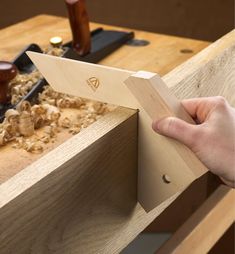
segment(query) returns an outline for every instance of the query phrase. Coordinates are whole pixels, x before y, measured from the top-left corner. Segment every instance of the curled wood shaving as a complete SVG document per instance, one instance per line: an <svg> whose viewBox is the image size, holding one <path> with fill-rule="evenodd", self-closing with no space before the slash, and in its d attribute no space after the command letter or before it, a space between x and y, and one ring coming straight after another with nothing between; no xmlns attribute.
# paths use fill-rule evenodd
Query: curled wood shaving
<svg viewBox="0 0 235 254"><path fill-rule="evenodd" d="M75 124L69 128L69 132L74 135L79 133L80 132L82 128L81 128L80 124L75 125L77 124Z"/></svg>
<svg viewBox="0 0 235 254"><path fill-rule="evenodd" d="M48 47L47 50L46 48L44 52L47 54L55 56L62 56L64 52L64 49L61 47L50 47L52 46Z"/></svg>
<svg viewBox="0 0 235 254"><path fill-rule="evenodd" d="M4 130L2 130L0 134L0 145L5 145L7 143L8 133Z"/></svg>
<svg viewBox="0 0 235 254"><path fill-rule="evenodd" d="M85 104L85 100L80 98L80 97L71 96L56 92L49 86L45 86L43 92L39 94L39 102L42 104L49 104L55 106L62 109L63 108L81 108L79 107Z"/></svg>
<svg viewBox="0 0 235 254"><path fill-rule="evenodd" d="M65 117L65 119L64 117L60 123L60 126L64 128L70 128L72 124L70 119L67 117Z"/></svg>
<svg viewBox="0 0 235 254"><path fill-rule="evenodd" d="M56 107L52 105L46 104L45 104L41 106L45 109L46 113L46 117L47 121L51 122L51 123L53 122L58 123L58 121L61 115L60 110Z"/></svg>
<svg viewBox="0 0 235 254"><path fill-rule="evenodd" d="M23 97L27 95L27 94L37 83L42 77L42 76L38 70L33 70L30 74L20 73L10 82L9 87L10 94L11 98L11 104L16 105ZM62 56L64 51L62 48L47 47L49 48L45 50L46 55L47 54L48 54L56 56Z"/></svg>
<svg viewBox="0 0 235 254"><path fill-rule="evenodd" d="M55 124L51 124L50 126L46 126L44 129L45 136L52 138L52 137L56 137L57 133L60 132L60 131L57 125Z"/></svg>
<svg viewBox="0 0 235 254"><path fill-rule="evenodd" d="M26 141L24 145L24 149L28 152L35 153L41 153L43 151L43 147L41 143L42 142L39 142L35 141L37 142Z"/></svg>
<svg viewBox="0 0 235 254"><path fill-rule="evenodd" d="M21 148L27 151L27 152L34 153L41 153L43 150L42 142L35 139L31 139L29 138L25 139L21 137L19 138L17 138L15 143L11 146L14 148L19 149Z"/></svg>
<svg viewBox="0 0 235 254"><path fill-rule="evenodd" d="M37 69L29 74L19 74L11 81L9 85L9 89L11 97L11 104L15 105L16 104L32 89L34 85L36 85L40 78L43 78Z"/></svg>
<svg viewBox="0 0 235 254"><path fill-rule="evenodd" d="M34 133L34 124L32 116L29 112L25 111L22 111L19 118L19 123L18 127L19 129L19 133L23 136L28 137L33 135Z"/></svg>
<svg viewBox="0 0 235 254"><path fill-rule="evenodd" d="M23 101L17 105L16 109L19 113L24 112L32 113L31 112L31 106L30 102L26 101Z"/></svg>

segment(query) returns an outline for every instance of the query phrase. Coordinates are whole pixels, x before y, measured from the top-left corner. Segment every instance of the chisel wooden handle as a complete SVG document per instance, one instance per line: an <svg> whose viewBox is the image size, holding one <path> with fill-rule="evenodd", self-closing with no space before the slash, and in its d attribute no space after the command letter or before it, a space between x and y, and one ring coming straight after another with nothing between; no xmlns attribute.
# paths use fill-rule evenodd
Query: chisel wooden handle
<svg viewBox="0 0 235 254"><path fill-rule="evenodd" d="M17 73L17 69L15 65L9 62L1 61L0 62L0 103L3 104L4 104L8 102L8 85L11 80L15 77Z"/></svg>
<svg viewBox="0 0 235 254"><path fill-rule="evenodd" d="M73 42L72 44L74 49L78 52L79 55L83 56L90 52L91 46L91 42L89 24L89 18L86 9L85 4L85 0L65 0L68 12L71 29L72 32Z"/></svg>

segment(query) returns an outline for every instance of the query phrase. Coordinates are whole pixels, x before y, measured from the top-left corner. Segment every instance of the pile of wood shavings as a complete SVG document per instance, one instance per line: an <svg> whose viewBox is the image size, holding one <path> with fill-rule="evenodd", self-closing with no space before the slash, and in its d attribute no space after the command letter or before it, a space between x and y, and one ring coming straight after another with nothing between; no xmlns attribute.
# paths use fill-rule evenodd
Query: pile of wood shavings
<svg viewBox="0 0 235 254"><path fill-rule="evenodd" d="M52 143L56 140L58 133L65 129L73 135L79 133L80 131L96 121L102 116L113 109L113 106L102 103L71 96L56 92L48 85L44 87L44 91L38 96L38 104L31 106L29 102L23 101L15 110L11 109L6 112L4 122L0 124L0 147L10 142L11 142L13 148L26 150L27 152L36 153L40 153L44 151L45 144ZM38 81L42 77L38 70L36 70L29 74L18 74L15 79L11 81L10 85L11 101L13 105L17 104L33 87ZM44 51L45 53L56 56L60 56L64 53L62 48L56 48L50 47ZM73 110L73 114L67 114L69 110Z"/></svg>
<svg viewBox="0 0 235 254"><path fill-rule="evenodd" d="M21 101L22 98L26 96L29 91L33 88L42 77L42 76L38 70L35 70L30 73L21 73L16 76L9 84L9 89L11 100L11 104L14 105ZM64 52L64 49L60 47L56 48L57 47L49 47L44 50L45 55L46 54L47 54L55 56L62 56Z"/></svg>
<svg viewBox="0 0 235 254"><path fill-rule="evenodd" d="M79 133L82 129L86 128L106 113L112 108L103 103L91 101L54 92L49 86L46 86L44 92L39 96L42 103L31 106L29 102L25 101L20 104L15 110L11 109L6 112L4 122L0 126L0 147L8 143L8 142L12 142L12 147L18 149L22 149L32 153L40 153L44 151L45 144L54 143L57 137L58 133L65 129L73 135ZM68 109L73 109L73 115L67 114L66 113ZM54 105L59 104L59 107ZM36 133L35 130L39 130Z"/></svg>
<svg viewBox="0 0 235 254"><path fill-rule="evenodd" d="M15 105L22 100L21 99L27 95L29 91L33 88L34 85L36 85L39 79L43 77L42 76L37 69L29 74L19 74L10 82L9 87L10 94L11 98L11 104L14 105Z"/></svg>

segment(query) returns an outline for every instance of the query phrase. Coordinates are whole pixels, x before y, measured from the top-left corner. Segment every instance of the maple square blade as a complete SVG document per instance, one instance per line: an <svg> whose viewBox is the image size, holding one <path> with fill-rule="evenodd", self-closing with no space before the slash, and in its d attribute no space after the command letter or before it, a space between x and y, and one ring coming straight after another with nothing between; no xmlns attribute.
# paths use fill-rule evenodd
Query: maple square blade
<svg viewBox="0 0 235 254"><path fill-rule="evenodd" d="M27 53L30 58L38 69L55 91L85 98L106 102L112 104L133 108L136 108L136 100L130 91L123 82L134 72L129 71L95 64L85 63L86 62L72 60L29 51Z"/></svg>

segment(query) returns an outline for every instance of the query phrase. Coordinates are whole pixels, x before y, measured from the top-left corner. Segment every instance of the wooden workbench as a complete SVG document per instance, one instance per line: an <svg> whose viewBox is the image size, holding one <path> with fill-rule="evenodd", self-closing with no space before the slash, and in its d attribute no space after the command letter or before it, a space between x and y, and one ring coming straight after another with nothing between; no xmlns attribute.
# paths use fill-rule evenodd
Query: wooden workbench
<svg viewBox="0 0 235 254"><path fill-rule="evenodd" d="M145 70L159 73L162 76L208 45L210 43L199 41L163 35L154 34L141 31L135 31L136 38L148 40L150 45L142 47L136 47L124 46L105 58L101 63L110 66L127 69L135 71L141 70ZM69 25L67 19L56 17L43 15L1 30L0 39L1 40L0 51L1 60L13 60L20 51L30 43L36 43L43 48L48 47L49 39L54 36L61 36L65 42L71 40L71 35ZM63 132L58 135L56 142L52 144L41 154L29 154L23 150L15 151L10 145L1 148L1 155L0 163L2 166L0 169L0 183L2 183L33 162L40 158L51 150L58 146L73 135ZM124 28L120 28L102 25L102 27L109 29L124 30ZM91 23L91 30L101 26L100 24L95 24ZM10 160L13 156L16 160ZM181 53L185 51L190 53Z"/></svg>
<svg viewBox="0 0 235 254"><path fill-rule="evenodd" d="M80 211L80 216L85 216L84 213L89 213L92 219L94 215L94 219L87 222L86 241L78 234L74 240L68 237L73 242L70 242L71 248L78 248L79 244L79 251L86 251L86 247L87 241L90 241L90 251L99 249L103 251L102 253L118 252L124 247L157 217L158 217L167 206L176 199L177 195L164 204L146 215L145 211L137 204L131 203L133 200L128 203L120 204L114 204L118 207L110 207L105 210L103 206L101 210L93 211ZM209 43L187 39L136 31L136 38L150 40L150 45L143 47L136 47L124 46L102 61L101 64L122 68L126 68L133 71L142 70L152 71L164 75L183 62L210 44ZM67 20L63 18L42 15L2 30L0 34L0 52L1 60L10 60L14 58L18 52L24 48L27 44L34 42L45 48L50 38L56 35L61 36L65 42L71 39L69 27ZM184 207L186 212L179 214L180 218L173 228L177 226L184 217L182 214L188 214L204 199L207 194L207 179L205 178L195 183L193 191L199 188L200 192L194 197L190 193L186 194L186 202L190 197L191 202L188 206ZM132 121L133 125L136 120L134 113L128 112L123 115L123 112L116 112L116 124L121 123L125 121L127 125ZM69 226L73 233L76 233L76 220L80 219L78 214L72 213L74 226L71 220ZM137 129L128 127L123 124L117 131L121 133L125 130L129 130L129 135L135 135ZM97 223L103 223L104 214L107 223L104 227L104 233L93 227L97 227ZM63 250L68 250L66 245L68 242L64 239ZM52 241L52 249L54 247L58 250L59 243L56 242L54 246ZM91 24L92 29L101 26L97 24ZM39 241L45 242L44 236L40 235ZM185 203L181 198L178 208ZM116 209L120 209L123 213L115 214ZM123 139L128 138L125 134L121 135ZM62 223L68 223L69 218L67 218ZM114 27L104 26L102 27L115 29ZM99 240L93 235L97 233ZM122 208L126 204L126 211ZM58 238L53 240L60 242ZM98 203L94 206L103 205ZM39 246L41 252L43 247ZM129 117L128 121L124 120Z"/></svg>
<svg viewBox="0 0 235 254"><path fill-rule="evenodd" d="M136 38L150 41L150 45L143 47L136 47L124 46L104 59L101 63L110 66L129 69L128 70L138 71L139 69L156 72L162 76L210 44L209 42L200 41L189 39L170 36L159 34L155 34L142 31L135 31ZM33 42L37 43L44 48L48 46L49 39L54 36L61 36L65 42L71 40L71 35L69 25L67 19L53 16L41 15L36 17L1 30L0 37L1 44L0 47L0 55L2 60L11 60L27 45ZM91 30L101 26L108 29L123 30L123 28L114 27L110 26L91 23ZM192 51L188 53L182 53L181 50L186 50L185 49Z"/></svg>
<svg viewBox="0 0 235 254"><path fill-rule="evenodd" d="M151 33L140 31L135 31L135 35L137 39L142 39L147 40L151 43L147 46L141 47L136 47L124 46L117 50L109 56L102 60L101 63L110 66L127 69L135 71L141 70L145 70L159 73L160 75L164 75L177 66L185 61L193 55L197 53L202 49L209 45L209 42L200 41L189 39ZM30 43L36 43L43 48L48 47L49 39L54 36L61 36L65 42L71 40L71 33L67 19L53 16L41 15L1 30L0 37L1 44L0 51L1 60L13 60L20 51ZM1 155L0 164L2 165L0 169L0 183L2 183L30 164L62 143L72 135L66 133L62 133L54 144L51 144L49 148L41 154L30 154L22 150L16 151L9 145L1 149ZM91 30L101 26L107 29L123 30L127 29L91 23ZM195 198L200 200L206 195L204 193ZM170 229L175 228L175 222L170 222ZM164 230L169 229L168 223L164 223ZM10 160L13 156L16 160ZM170 221L165 219L162 221ZM195 199L194 204L195 207Z"/></svg>

